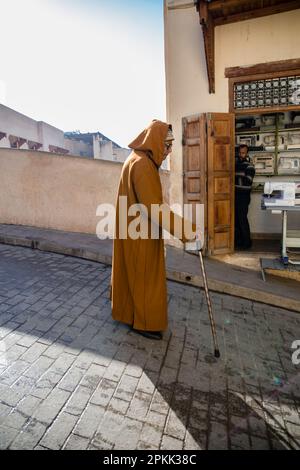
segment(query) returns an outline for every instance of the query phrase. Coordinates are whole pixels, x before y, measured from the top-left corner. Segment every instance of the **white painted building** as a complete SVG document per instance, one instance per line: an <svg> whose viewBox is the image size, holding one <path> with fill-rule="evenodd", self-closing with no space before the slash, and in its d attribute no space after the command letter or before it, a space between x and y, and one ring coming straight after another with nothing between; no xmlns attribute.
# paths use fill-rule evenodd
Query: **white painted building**
<svg viewBox="0 0 300 470"><path fill-rule="evenodd" d="M64 145L64 132L61 130L42 121L37 121L10 108L1 104L0 105L0 147L26 149L36 150L59 153L68 153Z"/></svg>
<svg viewBox="0 0 300 470"><path fill-rule="evenodd" d="M131 151L125 148L122 148L117 144L99 132L90 133L68 132L65 135L65 147L69 150L72 155L78 155L97 159L113 161L124 162Z"/></svg>
<svg viewBox="0 0 300 470"><path fill-rule="evenodd" d="M0 103L0 148L6 148L27 149L61 154L65 154L90 158L100 159L113 161L124 162L131 151L128 149L122 148L117 144L99 132L90 133L70 132L65 133L61 130L42 121L37 121Z"/></svg>

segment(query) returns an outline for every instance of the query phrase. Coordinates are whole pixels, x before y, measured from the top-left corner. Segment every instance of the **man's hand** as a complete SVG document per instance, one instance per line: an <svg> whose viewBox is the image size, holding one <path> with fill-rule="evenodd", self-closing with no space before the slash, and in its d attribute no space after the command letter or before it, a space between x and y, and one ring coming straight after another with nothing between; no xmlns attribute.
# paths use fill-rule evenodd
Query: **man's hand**
<svg viewBox="0 0 300 470"><path fill-rule="evenodd" d="M185 250L188 251L199 251L202 249L203 245L203 241L198 233L196 234L196 238L192 241L185 243Z"/></svg>

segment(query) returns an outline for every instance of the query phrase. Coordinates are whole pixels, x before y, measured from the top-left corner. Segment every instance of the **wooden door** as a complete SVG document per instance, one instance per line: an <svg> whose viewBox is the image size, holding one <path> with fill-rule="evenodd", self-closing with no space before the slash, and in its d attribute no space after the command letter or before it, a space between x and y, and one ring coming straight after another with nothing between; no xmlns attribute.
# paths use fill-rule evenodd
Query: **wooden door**
<svg viewBox="0 0 300 470"><path fill-rule="evenodd" d="M234 187L235 183L234 179L235 173L234 136L234 114L222 113L206 113L207 125L207 220L207 254L220 254L233 252L234 248Z"/></svg>
<svg viewBox="0 0 300 470"><path fill-rule="evenodd" d="M204 253L209 255L233 252L234 246L234 170L235 166L234 153L234 115L226 113L207 113L184 118L183 123L183 183L184 203L193 205L197 203L204 204L204 222L205 234Z"/></svg>
<svg viewBox="0 0 300 470"><path fill-rule="evenodd" d="M193 214L192 218L194 223L196 222L196 215L195 210L196 204L204 204L204 217L205 235L206 233L207 216L206 211L207 206L206 201L207 196L206 193L207 186L206 171L207 156L206 141L206 118L204 114L183 118L183 193L184 195L183 200L184 204L191 204L193 208ZM203 250L205 253L206 245L206 236Z"/></svg>

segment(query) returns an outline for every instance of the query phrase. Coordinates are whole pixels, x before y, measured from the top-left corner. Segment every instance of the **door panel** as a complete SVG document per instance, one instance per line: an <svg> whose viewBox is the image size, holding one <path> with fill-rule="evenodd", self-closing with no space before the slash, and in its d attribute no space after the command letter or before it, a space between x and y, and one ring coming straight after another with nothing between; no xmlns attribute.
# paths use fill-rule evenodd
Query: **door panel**
<svg viewBox="0 0 300 470"><path fill-rule="evenodd" d="M206 231L206 198L207 200L206 191L206 119L204 114L183 118L183 184L184 204L192 204L192 218L193 222L196 222L196 204L204 204L204 217L205 233ZM205 245L203 250L205 251Z"/></svg>
<svg viewBox="0 0 300 470"><path fill-rule="evenodd" d="M226 228L230 223L230 201L225 199L226 200L215 200L214 205L214 214L215 224L220 230L221 226L222 228Z"/></svg>
<svg viewBox="0 0 300 470"><path fill-rule="evenodd" d="M224 138L222 137L226 136L230 135L230 122L225 120L215 120L213 129L215 137L219 137ZM215 117L217 114L221 115L221 113L214 113Z"/></svg>
<svg viewBox="0 0 300 470"><path fill-rule="evenodd" d="M184 203L194 204L199 203L204 204L205 232L205 243L203 251L207 254L231 253L234 248L234 121L234 114L220 113L209 113L183 118L183 177Z"/></svg>
<svg viewBox="0 0 300 470"><path fill-rule="evenodd" d="M225 113L207 113L207 174L208 188L207 192L208 230L208 254L214 254L229 253L233 251L234 247L234 140L234 115Z"/></svg>
<svg viewBox="0 0 300 470"><path fill-rule="evenodd" d="M230 234L227 232L215 232L215 244L220 248L218 249L223 249L225 253L225 251L230 243Z"/></svg>
<svg viewBox="0 0 300 470"><path fill-rule="evenodd" d="M227 142L226 144L215 144L214 149L214 161L213 159L214 167L214 171L229 171L230 165L230 149ZM215 139L217 139L216 136Z"/></svg>
<svg viewBox="0 0 300 470"><path fill-rule="evenodd" d="M230 177L215 177L214 182L215 187L214 188L214 193L221 196L222 194L222 196L230 193L230 189L231 181Z"/></svg>

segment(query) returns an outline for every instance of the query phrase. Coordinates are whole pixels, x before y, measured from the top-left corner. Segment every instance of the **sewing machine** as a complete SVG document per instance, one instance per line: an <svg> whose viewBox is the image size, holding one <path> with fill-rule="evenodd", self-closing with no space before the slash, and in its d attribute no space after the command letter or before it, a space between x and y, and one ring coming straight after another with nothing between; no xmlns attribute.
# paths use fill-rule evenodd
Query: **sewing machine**
<svg viewBox="0 0 300 470"><path fill-rule="evenodd" d="M264 202L263 200L265 206L273 206L271 207L278 206L282 207L285 206L294 206L296 199L296 182L284 182L272 181L268 180L264 185L264 196L263 194Z"/></svg>
<svg viewBox="0 0 300 470"><path fill-rule="evenodd" d="M300 262L289 259L288 252L288 248L300 248L300 230L287 230L287 214L290 212L300 212L300 182L279 182L268 180L264 186L264 193L262 199L262 209L271 210L271 214L282 214L282 229L281 260L286 266L288 263L295 264L300 264Z"/></svg>
<svg viewBox="0 0 300 470"><path fill-rule="evenodd" d="M266 174L273 174L274 172L274 154L272 153L266 154L266 153L262 155L256 154L251 158L255 167L256 173L257 175Z"/></svg>

